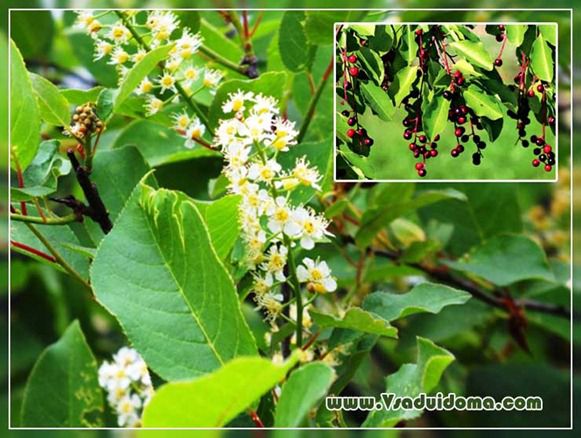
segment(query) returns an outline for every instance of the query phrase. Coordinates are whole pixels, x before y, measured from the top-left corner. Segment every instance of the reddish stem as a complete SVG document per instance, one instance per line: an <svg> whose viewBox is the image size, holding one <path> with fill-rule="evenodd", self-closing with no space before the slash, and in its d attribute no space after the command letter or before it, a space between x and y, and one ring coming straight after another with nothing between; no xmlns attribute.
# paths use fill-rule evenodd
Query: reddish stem
<svg viewBox="0 0 581 438"><path fill-rule="evenodd" d="M244 35L245 41L249 41L248 40L250 36L248 22L248 18L247 11L242 11L242 16Z"/></svg>
<svg viewBox="0 0 581 438"><path fill-rule="evenodd" d="M499 53L497 57L497 59L501 59L502 55L503 52L507 41L507 35L505 34L503 34L503 40Z"/></svg>
<svg viewBox="0 0 581 438"><path fill-rule="evenodd" d="M11 245L15 247L19 248L32 254L36 255L49 261L54 263L58 262L54 259L56 258L39 250L17 241L11 240Z"/></svg>
<svg viewBox="0 0 581 438"><path fill-rule="evenodd" d="M315 91L315 87L316 87L312 73L312 72L309 71L307 74L308 83L309 83L310 94L313 95Z"/></svg>
<svg viewBox="0 0 581 438"><path fill-rule="evenodd" d="M300 348L304 351L305 351L314 343L320 334L320 332L316 332L318 333L313 334L303 347Z"/></svg>
<svg viewBox="0 0 581 438"><path fill-rule="evenodd" d="M264 14L261 12L257 17L249 36L252 37L255 33L257 31L258 27L262 20Z"/></svg>
<svg viewBox="0 0 581 438"><path fill-rule="evenodd" d="M251 410L249 411L249 415L251 419L257 427L262 428L264 428L265 427L262 421L256 412L257 411Z"/></svg>
<svg viewBox="0 0 581 438"><path fill-rule="evenodd" d="M18 160L14 157L14 162L16 166L17 182L19 188L23 188L24 184L23 173ZM27 216L27 208L25 200L20 202L21 207L21 211L23 215Z"/></svg>

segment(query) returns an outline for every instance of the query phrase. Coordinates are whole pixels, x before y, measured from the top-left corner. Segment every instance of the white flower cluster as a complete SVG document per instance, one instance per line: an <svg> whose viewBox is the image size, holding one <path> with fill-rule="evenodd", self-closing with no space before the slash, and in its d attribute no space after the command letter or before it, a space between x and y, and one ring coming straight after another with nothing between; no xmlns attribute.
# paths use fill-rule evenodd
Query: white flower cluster
<svg viewBox="0 0 581 438"><path fill-rule="evenodd" d="M297 159L292 169L284 170L277 160L279 154L286 152L295 144L298 133L294 123L280 116L277 100L272 97L239 90L230 94L222 107L223 112L231 117L220 121L213 144L220 147L227 162L223 172L229 181L229 192L243 196L239 214L244 238L247 245L247 260L251 269L255 270L253 289L258 306L266 311L269 321L273 323L283 309L282 296L278 291L281 284L288 281L285 271L288 261L290 249L298 244L305 250L312 250L317 241L323 241L329 233L326 229L329 221L309 207L294 204L291 196L296 187L305 186L320 190L321 175L303 156ZM308 291L322 293L335 291L337 285L326 262L304 257L302 265L298 266L296 272L299 281L306 284Z"/></svg>
<svg viewBox="0 0 581 438"><path fill-rule="evenodd" d="M108 403L118 416L118 425L122 427L136 427L140 425L140 419L143 408L147 404L154 392L147 366L136 350L123 346L113 357L113 362L104 361L98 372L99 385L106 390Z"/></svg>
<svg viewBox="0 0 581 438"><path fill-rule="evenodd" d="M180 22L176 15L170 11L146 11L131 10L122 12L128 23L127 27L122 19L110 24L100 23L101 16L114 13L109 11L95 14L90 11L79 12L76 25L84 30L95 39L95 60L109 59L108 63L115 66L119 75L119 82L123 80L130 68L143 59L147 54L146 46L151 49L162 45L173 44L168 57L163 63L163 71L156 77L145 77L136 89L135 94L145 97L145 112L148 117L161 111L168 102L178 102L180 97L176 85L179 83L189 98L205 89L214 94L224 75L219 70L198 67L194 62L194 57L202 44L202 38L199 34L194 34L186 27L178 30ZM192 148L205 132L205 127L198 118L189 116L186 112L173 114L174 128L186 139L185 147ZM144 44L136 40L135 31Z"/></svg>

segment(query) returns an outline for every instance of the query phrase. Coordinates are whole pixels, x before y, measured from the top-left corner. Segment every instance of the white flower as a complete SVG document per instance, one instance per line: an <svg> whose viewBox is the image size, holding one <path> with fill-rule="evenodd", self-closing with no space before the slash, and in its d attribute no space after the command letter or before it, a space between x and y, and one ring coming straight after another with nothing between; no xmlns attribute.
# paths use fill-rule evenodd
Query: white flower
<svg viewBox="0 0 581 438"><path fill-rule="evenodd" d="M294 129L295 125L294 122L280 118L276 118L274 125L274 134L269 136L269 145L273 147L276 151L289 151L288 145L296 145L296 137L299 133Z"/></svg>
<svg viewBox="0 0 581 438"><path fill-rule="evenodd" d="M112 364L106 361L104 361L99 368L98 373L98 381L100 386L104 388L109 387L110 383L114 378L115 370L116 372L116 367Z"/></svg>
<svg viewBox="0 0 581 438"><path fill-rule="evenodd" d="M122 398L117 405L118 422L119 426L133 427L137 425L139 422L138 410L141 408L142 404L141 398L138 395L134 394L133 395Z"/></svg>
<svg viewBox="0 0 581 438"><path fill-rule="evenodd" d="M160 111L163 107L163 101L153 96L148 96L147 101L145 106L146 108L146 115L149 116L153 115Z"/></svg>
<svg viewBox="0 0 581 438"><path fill-rule="evenodd" d="M131 59L133 63L137 63L141 61L145 56L148 53L143 49L139 49L137 52L132 55Z"/></svg>
<svg viewBox="0 0 581 438"><path fill-rule="evenodd" d="M174 122L173 127L177 131L185 133L189 126L191 122L191 120L188 114L185 111L181 113L176 113L172 114L172 118Z"/></svg>
<svg viewBox="0 0 581 438"><path fill-rule="evenodd" d="M230 119L221 122L216 132L216 137L214 143L220 146L224 149L227 149L236 139L238 132L242 128L242 124L239 120L235 119ZM238 141L235 142L239 143Z"/></svg>
<svg viewBox="0 0 581 438"><path fill-rule="evenodd" d="M147 94L151 92L153 89L154 85L146 76L141 82L138 87L135 91L137 95Z"/></svg>
<svg viewBox="0 0 581 438"><path fill-rule="evenodd" d="M127 369L127 373L130 378L135 382L140 382L145 385L151 385L151 379L148 370L147 365L144 360L139 357L134 362L128 365Z"/></svg>
<svg viewBox="0 0 581 438"><path fill-rule="evenodd" d="M164 65L164 69L169 72L174 73L180 68L182 62L181 58L175 57L171 57L166 61Z"/></svg>
<svg viewBox="0 0 581 438"><path fill-rule="evenodd" d="M261 163L253 163L249 168L248 174L248 178L252 180L256 180L269 183L275 178L282 168L280 164L276 160L272 159L263 164Z"/></svg>
<svg viewBox="0 0 581 438"><path fill-rule="evenodd" d="M249 144L255 142L261 142L268 138L271 126L271 118L269 114L263 114L253 113L245 119L243 123L240 124L238 134L246 140Z"/></svg>
<svg viewBox="0 0 581 438"><path fill-rule="evenodd" d="M312 292L324 293L327 292L332 292L336 290L337 286L336 280L331 276L331 272L326 262L324 261L315 261L309 258L304 258L302 262L304 264L298 266L296 272L299 282L303 283L307 283L307 289Z"/></svg>
<svg viewBox="0 0 581 438"><path fill-rule="evenodd" d="M250 155L251 149L247 146L239 142L232 142L229 146L224 153L224 157L228 164L228 168L234 170L238 169L246 164Z"/></svg>
<svg viewBox="0 0 581 438"><path fill-rule="evenodd" d="M111 26L110 30L106 37L111 40L117 45L121 45L127 43L129 38L131 35L130 31L119 21Z"/></svg>
<svg viewBox="0 0 581 438"><path fill-rule="evenodd" d="M108 384L106 388L109 392L116 388L128 388L131 383L131 379L127 373L127 367L123 366L116 363L111 364L112 370L113 375L111 379L109 379Z"/></svg>
<svg viewBox="0 0 581 438"><path fill-rule="evenodd" d="M108 393L107 398L108 403L113 407L116 408L120 401L127 396L129 392L129 388L117 387L111 389Z"/></svg>
<svg viewBox="0 0 581 438"><path fill-rule="evenodd" d="M279 113L278 105L278 101L274 98L270 96L265 96L259 93L254 99L255 104L253 109L256 113L261 114L267 113L273 115L275 115Z"/></svg>
<svg viewBox="0 0 581 438"><path fill-rule="evenodd" d="M191 86L199 77L199 70L192 66L188 66L183 72L185 83L187 86Z"/></svg>
<svg viewBox="0 0 581 438"><path fill-rule="evenodd" d="M258 305L258 309L263 309L267 312L266 320L272 322L276 321L275 320L282 311L283 307L282 303L283 299L282 294L265 293L267 294L255 295L255 300Z"/></svg>
<svg viewBox="0 0 581 438"><path fill-rule="evenodd" d="M283 272L283 270L287 262L288 250L284 245L272 245L268 251L266 261L260 266L262 270L266 271L272 274L279 281L285 281L286 278Z"/></svg>
<svg viewBox="0 0 581 438"><path fill-rule="evenodd" d="M83 11L78 13L76 21L76 26L85 30L86 32L96 38L96 34L102 27L101 23L94 17L91 11Z"/></svg>
<svg viewBox="0 0 581 438"><path fill-rule="evenodd" d="M110 43L106 41L102 40L98 40L95 44L95 49L94 58L92 58L96 61L102 59L112 53L114 46Z"/></svg>
<svg viewBox="0 0 581 438"><path fill-rule="evenodd" d="M184 29L181 37L176 41L174 49L176 55L183 59L183 60L191 58L191 56L197 52L202 43L202 39L199 34L192 35L187 29Z"/></svg>
<svg viewBox="0 0 581 438"><path fill-rule="evenodd" d="M122 367L126 367L140 359L140 357L136 350L128 347L122 347L113 357L115 363Z"/></svg>
<svg viewBox="0 0 581 438"><path fill-rule="evenodd" d="M164 41L169 39L171 35L178 25L178 19L172 12L157 10L149 13L146 25L151 30L153 38L152 45L155 46Z"/></svg>
<svg viewBox="0 0 581 438"><path fill-rule="evenodd" d="M273 200L265 189L260 189L257 184L248 184L248 189L242 192L243 198L241 208L244 210L249 210L248 213L261 216L270 208L273 206Z"/></svg>
<svg viewBox="0 0 581 438"><path fill-rule="evenodd" d="M175 81L176 83L175 77L168 72L166 71L162 75L158 77L158 82L161 88L161 93L163 93L168 90L173 91L171 92L176 92L175 85Z"/></svg>
<svg viewBox="0 0 581 438"><path fill-rule="evenodd" d="M300 183L306 186L310 186L318 190L322 190L318 184L318 182L321 178L320 174L315 168L309 167L309 164L305 157L300 157L302 158L297 159L294 169L292 171L292 176L300 181Z"/></svg>
<svg viewBox="0 0 581 438"><path fill-rule="evenodd" d="M108 64L115 65L122 65L130 60L130 56L123 48L119 47L115 47L111 55L111 58Z"/></svg>
<svg viewBox="0 0 581 438"><path fill-rule="evenodd" d="M254 280L252 290L256 295L264 295L270 291L274 283L273 277L270 273L266 273L264 276L260 276L253 273Z"/></svg>
<svg viewBox="0 0 581 438"><path fill-rule="evenodd" d="M192 149L196 144L196 140L200 140L205 132L205 127L198 118L194 118L191 122L186 131L186 137L185 148Z"/></svg>
<svg viewBox="0 0 581 438"><path fill-rule="evenodd" d="M206 69L204 73L203 83L204 87L213 89L217 87L222 79L223 75L219 70L207 69Z"/></svg>
<svg viewBox="0 0 581 438"><path fill-rule="evenodd" d="M302 207L299 207L293 211L293 220L300 226L300 243L301 247L308 250L313 249L315 245L315 241L321 240L325 235L331 234L325 231L329 223L321 216L316 214L313 210Z"/></svg>
<svg viewBox="0 0 581 438"><path fill-rule="evenodd" d="M249 100L253 98L254 94L250 92L246 92L239 90L234 93L230 93L228 96L229 99L222 105L222 111L226 114L233 112L236 113L245 109L245 103Z"/></svg>
<svg viewBox="0 0 581 438"><path fill-rule="evenodd" d="M299 234L301 230L298 224L294 220L291 209L287 204L285 197L280 196L275 199L274 205L266 212L269 216L268 224L267 225L270 231L274 233L282 232L288 236L293 237Z"/></svg>

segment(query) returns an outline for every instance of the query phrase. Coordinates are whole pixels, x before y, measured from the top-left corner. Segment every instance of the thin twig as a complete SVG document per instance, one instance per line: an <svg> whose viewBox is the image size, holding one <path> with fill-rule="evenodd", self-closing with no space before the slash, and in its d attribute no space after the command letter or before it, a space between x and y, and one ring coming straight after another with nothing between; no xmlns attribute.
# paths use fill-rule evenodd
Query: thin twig
<svg viewBox="0 0 581 438"><path fill-rule="evenodd" d="M82 284L88 289L92 291L92 289L89 283L71 266L66 261L58 251L48 240L33 224L29 223L25 223L26 225L31 231L41 242L52 255L57 263L68 273Z"/></svg>

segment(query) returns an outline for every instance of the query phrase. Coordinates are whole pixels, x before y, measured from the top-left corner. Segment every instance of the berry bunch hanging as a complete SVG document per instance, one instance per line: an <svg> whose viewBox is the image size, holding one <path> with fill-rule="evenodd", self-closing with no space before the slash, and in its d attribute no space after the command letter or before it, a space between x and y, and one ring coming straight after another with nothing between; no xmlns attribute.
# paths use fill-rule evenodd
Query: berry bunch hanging
<svg viewBox="0 0 581 438"><path fill-rule="evenodd" d="M533 166L552 171L556 163L555 148L547 144L547 126L554 132L555 119L554 96L554 47L539 26L498 24L485 26L457 25L339 26L336 33L337 91L337 140L339 148L347 148L359 155L370 156L371 146L378 148L396 147L397 142L388 131L378 142L368 131L375 132L368 124L374 115L388 122L404 111L402 137L414 159L413 168L420 178L428 175L429 160L443 155L456 159L468 152L475 167L485 162L486 147L510 148L505 135L502 142L497 141L504 130L511 129L505 119L507 115L517 121L518 142L526 149L531 142L540 147L533 149ZM517 69L516 85L504 83L502 77ZM482 40L492 37L499 45L492 54ZM533 140L527 137L527 128L539 126Z"/></svg>

